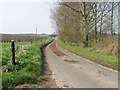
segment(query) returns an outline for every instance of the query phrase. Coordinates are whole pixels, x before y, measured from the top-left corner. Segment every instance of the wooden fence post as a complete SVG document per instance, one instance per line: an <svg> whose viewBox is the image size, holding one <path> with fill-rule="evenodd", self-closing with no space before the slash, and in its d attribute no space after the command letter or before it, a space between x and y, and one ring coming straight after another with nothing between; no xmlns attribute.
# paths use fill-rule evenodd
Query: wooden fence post
<svg viewBox="0 0 120 90"><path fill-rule="evenodd" d="M11 40L11 44L12 52L12 64L15 65L15 45L14 40Z"/></svg>

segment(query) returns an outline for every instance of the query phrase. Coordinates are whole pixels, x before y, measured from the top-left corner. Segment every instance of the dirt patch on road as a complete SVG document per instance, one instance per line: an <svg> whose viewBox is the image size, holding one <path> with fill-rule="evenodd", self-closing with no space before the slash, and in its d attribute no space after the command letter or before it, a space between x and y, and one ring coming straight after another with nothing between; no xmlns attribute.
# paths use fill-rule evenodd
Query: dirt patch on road
<svg viewBox="0 0 120 90"><path fill-rule="evenodd" d="M54 41L50 46L51 50L58 56L66 56L66 54L65 54L59 50L56 46L56 41Z"/></svg>
<svg viewBox="0 0 120 90"><path fill-rule="evenodd" d="M65 59L64 61L68 62L72 64L78 63L80 61L70 60Z"/></svg>

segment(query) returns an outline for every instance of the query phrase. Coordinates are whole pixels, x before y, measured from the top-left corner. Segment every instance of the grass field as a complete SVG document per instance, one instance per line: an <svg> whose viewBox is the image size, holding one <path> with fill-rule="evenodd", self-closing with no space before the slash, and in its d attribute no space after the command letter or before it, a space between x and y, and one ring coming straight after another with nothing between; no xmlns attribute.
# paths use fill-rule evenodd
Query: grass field
<svg viewBox="0 0 120 90"><path fill-rule="evenodd" d="M26 83L30 84L28 83L37 83L39 81L44 80L41 78L45 78L42 75L43 65L41 55L40 47L41 47L50 41L51 41L51 38L49 38L49 39L41 41L42 40L38 41L33 41L32 43L30 42L16 42L15 45L16 52L15 50L16 56L16 65L12 65L11 62L11 50L10 45L11 47L10 43L2 43L2 69L3 67L2 74L2 82L3 88L11 88L17 85Z"/></svg>
<svg viewBox="0 0 120 90"><path fill-rule="evenodd" d="M59 39L59 43L61 47L71 52L80 56L88 59L93 61L97 63L99 63L103 65L114 69L118 69L118 54L116 53L112 53L108 51L104 51L96 50L92 48L89 47L85 48L81 47L83 46L77 45L70 45L69 43L65 43L60 40Z"/></svg>

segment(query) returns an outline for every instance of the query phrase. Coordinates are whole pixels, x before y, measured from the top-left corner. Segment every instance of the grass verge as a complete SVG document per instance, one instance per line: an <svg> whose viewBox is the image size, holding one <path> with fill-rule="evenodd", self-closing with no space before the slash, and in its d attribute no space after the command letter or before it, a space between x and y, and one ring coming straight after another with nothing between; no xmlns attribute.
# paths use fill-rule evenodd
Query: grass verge
<svg viewBox="0 0 120 90"><path fill-rule="evenodd" d="M60 46L65 49L75 54L85 58L91 60L95 62L111 68L118 70L118 54L111 53L107 51L98 51L92 48L86 47L88 48L85 48L79 45L71 45L67 43L65 43L60 40L58 41Z"/></svg>
<svg viewBox="0 0 120 90"><path fill-rule="evenodd" d="M43 68L42 56L40 55L42 55L40 49L42 47L51 40L45 40L43 41L34 41L32 44L28 42L26 43L27 42L23 42L19 43L21 42L16 43L16 50L17 48L16 54L17 52L16 59L16 65L12 65L10 62L11 58L10 60L10 52L4 51L3 54L2 62L4 62L2 68L3 66L2 77L2 84L3 88L12 88L20 84L25 84L25 83L29 84L33 83L31 84L37 83L37 81L43 80L43 78L41 79L42 72ZM6 43L2 48L5 49L5 48ZM9 54L9 57L5 56L8 54ZM3 57L7 57L7 59L5 58ZM9 50L8 48L7 50ZM5 60L7 61L4 61Z"/></svg>

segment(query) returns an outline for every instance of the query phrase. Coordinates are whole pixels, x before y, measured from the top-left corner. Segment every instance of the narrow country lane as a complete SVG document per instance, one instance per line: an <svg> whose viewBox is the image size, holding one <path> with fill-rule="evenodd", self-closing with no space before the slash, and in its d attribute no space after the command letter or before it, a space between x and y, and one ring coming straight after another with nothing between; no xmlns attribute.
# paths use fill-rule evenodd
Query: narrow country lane
<svg viewBox="0 0 120 90"><path fill-rule="evenodd" d="M118 88L118 72L116 71L102 66L94 63L86 59L82 58L67 51L62 49L62 48L57 45L56 45L59 50L65 54L61 55L58 55L53 52L50 47L51 44L47 46L46 51L46 58L50 68L52 72L52 77L56 82L59 88L91 88Z"/></svg>

